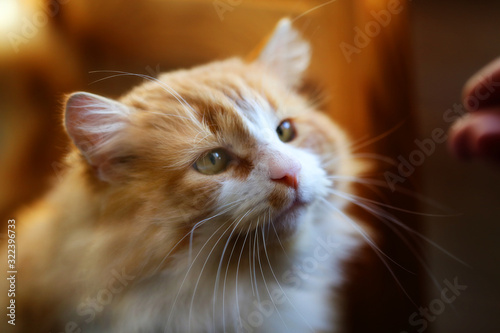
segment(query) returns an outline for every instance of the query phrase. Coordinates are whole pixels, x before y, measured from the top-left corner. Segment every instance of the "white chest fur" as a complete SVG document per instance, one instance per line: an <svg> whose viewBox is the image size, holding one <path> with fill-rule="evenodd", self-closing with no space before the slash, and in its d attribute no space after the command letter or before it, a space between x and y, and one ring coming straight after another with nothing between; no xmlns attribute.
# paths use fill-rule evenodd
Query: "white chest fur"
<svg viewBox="0 0 500 333"><path fill-rule="evenodd" d="M292 246L272 245L280 247L271 253L267 251L250 251L255 248L263 248L263 235L249 233L246 237L246 244L241 251L226 247L224 256L239 264L228 268L227 263L219 260L223 241L216 244L218 237L214 237L212 242L193 247L192 264L187 264L165 273L153 282L139 288L123 299L119 308L126 314L115 323L116 331L141 332L313 332L321 331L342 332L338 311L340 300L335 295L335 289L342 281L342 261L351 255L357 243L349 226L336 217L322 221L302 223Z"/></svg>

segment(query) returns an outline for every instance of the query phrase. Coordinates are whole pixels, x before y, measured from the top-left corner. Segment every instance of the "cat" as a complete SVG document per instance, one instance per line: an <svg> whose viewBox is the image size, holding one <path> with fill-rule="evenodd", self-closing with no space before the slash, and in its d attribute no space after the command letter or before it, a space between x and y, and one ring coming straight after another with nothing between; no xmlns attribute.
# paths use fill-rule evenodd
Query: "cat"
<svg viewBox="0 0 500 333"><path fill-rule="evenodd" d="M351 158L348 138L330 118L320 112L298 91L311 58L311 46L285 17L279 22L258 55L251 60L235 58L163 74L157 79L144 76L145 82L117 100L83 92L72 93L66 100L64 115L65 130L74 144L66 159L67 169L62 179L45 198L17 217L18 275L16 327L2 322L4 332L343 332L342 299L337 291L344 279L343 263L355 256L360 243L360 225L344 212L345 201L337 194L349 191L348 180L363 168Z"/></svg>

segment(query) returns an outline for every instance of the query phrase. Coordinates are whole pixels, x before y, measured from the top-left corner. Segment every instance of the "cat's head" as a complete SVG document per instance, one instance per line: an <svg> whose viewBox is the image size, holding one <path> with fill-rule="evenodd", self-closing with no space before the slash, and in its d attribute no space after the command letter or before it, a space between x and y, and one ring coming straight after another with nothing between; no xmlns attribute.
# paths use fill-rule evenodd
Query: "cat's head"
<svg viewBox="0 0 500 333"><path fill-rule="evenodd" d="M256 58L250 61L233 59L164 74L157 79L150 78L117 101L86 93L77 93L70 95L66 103L65 122L66 128L81 157L80 162L86 166L99 190L105 192L125 210L129 207L139 207L140 215L138 223L159 223L183 235L195 226L199 229L220 227L225 224L231 231L244 232L252 230L258 225L273 224L277 230L293 230L300 215L315 202L329 196L328 189L337 185L330 177L339 174L345 174L350 162L343 134L326 116L316 111L309 101L297 92L310 61L310 46L291 25L289 19L283 19Z"/></svg>

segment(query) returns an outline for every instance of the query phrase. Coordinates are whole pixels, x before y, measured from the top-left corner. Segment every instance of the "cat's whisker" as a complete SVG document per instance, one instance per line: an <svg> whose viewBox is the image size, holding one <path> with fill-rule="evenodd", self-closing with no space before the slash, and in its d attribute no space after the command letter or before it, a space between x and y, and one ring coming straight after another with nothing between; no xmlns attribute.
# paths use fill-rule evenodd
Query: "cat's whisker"
<svg viewBox="0 0 500 333"><path fill-rule="evenodd" d="M398 211L410 214L427 217L451 217L457 215L449 215L437 214L423 213L415 211L405 209L373 200L371 199L365 198L352 194L348 194L344 192L332 189L328 191L332 194L337 195L345 199L359 200L360 201L369 203L388 208L392 210Z"/></svg>
<svg viewBox="0 0 500 333"><path fill-rule="evenodd" d="M207 140L207 138L211 136L211 133L205 133L203 137L201 138L199 138L197 137L204 133L200 131L201 132L198 132L194 139L196 141L195 144L196 146L201 145L201 143Z"/></svg>
<svg viewBox="0 0 500 333"><path fill-rule="evenodd" d="M338 179L350 182L354 182L364 184L372 185L376 185L382 187L388 187L386 182L376 179L366 178L362 176L339 175L338 175L328 175L327 178L329 179L338 180Z"/></svg>
<svg viewBox="0 0 500 333"><path fill-rule="evenodd" d="M418 214L420 213L406 210L401 210L396 207L391 206L371 200L350 194L344 193L336 190L334 194L340 196L352 203L359 206L371 214L391 229L405 244L414 255L417 260L422 266L431 280L438 290L442 290L441 284L432 272L430 267L419 253L412 242L409 241L407 237L398 230L395 226L396 225L418 236L437 248L455 260L468 267L470 266L441 247L420 233L405 225L392 215L385 211L375 206L376 205L380 205L413 214ZM365 204L359 203L364 201L368 202Z"/></svg>
<svg viewBox="0 0 500 333"><path fill-rule="evenodd" d="M383 218L376 217L381 221L393 231L404 243L412 253L425 270L427 274L431 279L438 290L442 290L441 284L433 273L430 267L426 262L424 256L420 255L418 251L413 243L409 241L407 237L391 223L390 223Z"/></svg>
<svg viewBox="0 0 500 333"><path fill-rule="evenodd" d="M239 219L229 235L226 242L221 255L215 281L213 297L213 306L214 318L215 316L216 298L216 294L218 289L219 279L222 266L222 263L228 246L236 229L244 218L255 210L255 206L254 208L248 211ZM222 315L224 319L224 306L223 307ZM223 298L222 301L224 305L224 293L223 294ZM231 257L229 257L229 261L231 260ZM231 250L231 254L232 256L232 252ZM201 274L200 272L200 276L201 278ZM194 300L194 296L193 294L193 298ZM208 256L207 259L208 261ZM229 262L228 263L229 266Z"/></svg>
<svg viewBox="0 0 500 333"><path fill-rule="evenodd" d="M250 280L250 284L252 291L252 295L255 296L255 289L253 280L252 267L252 250L253 248L252 233L250 233L249 245L248 258L249 270Z"/></svg>
<svg viewBox="0 0 500 333"><path fill-rule="evenodd" d="M397 167L398 165L397 161L396 161L392 158L380 154L370 153L355 153L350 156L351 159L358 159L373 160L379 162L383 162L390 165Z"/></svg>
<svg viewBox="0 0 500 333"><path fill-rule="evenodd" d="M288 255L281 241L278 233L276 229L276 228L273 223L268 223L272 225L271 226L276 236L278 242L281 248L282 249L285 256L290 263L292 262L292 261ZM269 208L269 217L271 214L271 212Z"/></svg>
<svg viewBox="0 0 500 333"><path fill-rule="evenodd" d="M169 93L176 98L178 98L177 101L182 104L190 107L192 112L194 110L184 99L180 94L171 87L164 82L154 77L149 75L129 72L124 71L110 70L95 70L88 73L116 73L113 75L93 81L91 84L97 83L107 79L124 76L134 76L138 77L157 83L161 86L167 88Z"/></svg>
<svg viewBox="0 0 500 333"><path fill-rule="evenodd" d="M153 273L156 273L170 255L183 241L187 236L192 235L193 230L190 230L189 232L185 234L182 238L178 240L170 250L163 258L157 266L153 271ZM236 204L244 200L240 199L227 204L220 207L219 209L222 208ZM223 212L216 215L214 215L204 220L205 222L216 217L221 215L230 210L231 209L227 209L227 211L223 211ZM191 258L192 250L191 246L192 244L192 239L190 239L189 258L189 262L191 262ZM199 223L203 221L198 222Z"/></svg>
<svg viewBox="0 0 500 333"><path fill-rule="evenodd" d="M454 212L453 213L451 208L444 206L440 204L434 200L432 200L425 196L421 195L416 192L400 186L395 185L395 192L406 195L410 197L414 198L421 202L433 207L442 211L447 211L451 212L446 216L457 216L461 214ZM326 178L334 180L338 179L349 182L354 183L365 185L375 186L383 188L390 188L386 181L358 176L358 177L342 175L331 175Z"/></svg>
<svg viewBox="0 0 500 333"><path fill-rule="evenodd" d="M189 252L188 254L189 262L191 262L192 254L192 249L194 234L195 230L202 225L208 221L212 219L222 215L228 212L244 199L240 199L232 202L219 207L219 209L224 208L225 209L214 215L208 218L202 220L198 222L193 226L188 234L190 235L189 244Z"/></svg>
<svg viewBox="0 0 500 333"><path fill-rule="evenodd" d="M189 331L191 331L190 328L191 323L192 309L194 302L194 300L198 286L204 270L212 254L216 248L218 244L223 238L227 231L231 229L231 227L236 223L235 219L222 233L215 243L206 257L199 274L195 284L194 290L193 290L190 304L190 308L189 312L188 323Z"/></svg>
<svg viewBox="0 0 500 333"><path fill-rule="evenodd" d="M314 11L319 9L336 1L338 0L330 0L323 3L319 4L308 10L293 18L292 21L293 22L294 22L303 17Z"/></svg>
<svg viewBox="0 0 500 333"><path fill-rule="evenodd" d="M270 239L271 235L270 237L271 224L273 224L271 218L270 209L268 209L268 220L267 227L266 238L269 239Z"/></svg>
<svg viewBox="0 0 500 333"><path fill-rule="evenodd" d="M239 222L235 225L234 225L229 236L226 239L223 252L220 256L219 263L213 288L214 290L212 298L212 328L215 333L216 330L216 318L218 318L216 309L217 299L217 293L220 276L222 264L224 260L225 251L231 240L231 237L237 227ZM225 321L224 304L224 292L225 286L223 286L222 304L221 311L223 326L225 326L224 321ZM195 294L193 294L192 302L193 304ZM203 271L200 274L199 278L201 278ZM225 328L223 328L223 332L225 332ZM228 262L230 259L228 257ZM229 266L229 261L228 264Z"/></svg>
<svg viewBox="0 0 500 333"><path fill-rule="evenodd" d="M413 244L409 241L407 237L400 232L394 225L378 214L374 214L373 212L369 212L373 215L392 230L405 244L409 249L415 256L415 257L422 266L438 290L442 290L442 286L436 277L432 272L430 266L426 263L425 258L423 258Z"/></svg>
<svg viewBox="0 0 500 333"><path fill-rule="evenodd" d="M235 286L236 307L237 308L238 318L240 325L240 327L244 327L241 321L241 317L239 309L238 285L239 270L243 252L244 252L246 241L250 234L250 230L252 226L251 224L250 224L246 233L242 246L238 260L237 265L236 271ZM250 251L250 243L249 245L249 253Z"/></svg>
<svg viewBox="0 0 500 333"><path fill-rule="evenodd" d="M376 136L372 138L366 138L368 139L363 138L359 140L357 140L351 143L348 148L352 152L358 151L360 149L370 145L377 142L386 137L390 135L400 128L406 121L407 120L403 120L385 132Z"/></svg>
<svg viewBox="0 0 500 333"><path fill-rule="evenodd" d="M270 292L268 285L266 281L266 277L263 270L260 255L260 248L257 252L259 266L265 288L269 297L269 300L273 305L279 317L286 329L286 331L289 331L288 327L282 317L280 312L273 299ZM256 236L257 240L257 245L259 248L258 234L256 234ZM265 242L263 237L263 247L265 250ZM262 226L262 231L264 231L263 227ZM258 227L257 229L256 227L256 232L257 233ZM264 234L261 235L264 236Z"/></svg>
<svg viewBox="0 0 500 333"><path fill-rule="evenodd" d="M348 184L348 186L361 185L365 188L369 190L373 193L378 197L382 199L387 199L387 194L381 188L390 188L385 182L383 183L377 180L369 178L341 175L332 175L325 177L329 180L333 182L331 188L339 188L338 184Z"/></svg>
<svg viewBox="0 0 500 333"><path fill-rule="evenodd" d="M252 293L255 298L256 295L256 282L254 278L254 274L253 274L255 267L255 260L254 262L255 254L255 236L252 232L250 236L250 240L249 244L251 245L251 248L249 248L249 266L250 282L252 289Z"/></svg>
<svg viewBox="0 0 500 333"><path fill-rule="evenodd" d="M350 218L337 207L336 207L325 199L320 199L329 207L341 215L344 219L348 219L349 222L352 226L364 239L367 243L379 256L383 256L397 266L406 271L412 274L415 273L410 271L400 264L393 259L382 250L373 240L368 234L367 232L362 229L359 225ZM385 263L385 258L384 261Z"/></svg>
<svg viewBox="0 0 500 333"><path fill-rule="evenodd" d="M227 248L228 243L231 237L239 223L243 220L243 218L253 211L253 209L246 213L237 221L236 219L223 231L221 235L217 240L208 254L203 264L197 279L193 292L190 305L189 318L191 318L192 310L197 289L203 273L208 262L212 254L216 248L218 244L222 239L228 230L230 230L233 225L236 225L232 230L230 235L228 238L224 247L224 250L221 256L216 278L216 284L218 283L221 265L221 263L224 257L224 254ZM189 320L189 325L191 324L191 320ZM215 312L215 305L214 310ZM214 297L215 293L214 291ZM215 303L215 297L214 298Z"/></svg>
<svg viewBox="0 0 500 333"><path fill-rule="evenodd" d="M228 223L229 223L229 220L219 226L210 236L204 243L201 247L199 251L189 266L179 288L179 290L176 295L173 302L170 313L167 320L167 325L165 329L167 329L171 319L172 315L174 312L175 306L179 296L182 288L196 260L200 255L205 247L210 241L219 231L221 229Z"/></svg>
<svg viewBox="0 0 500 333"><path fill-rule="evenodd" d="M224 276L223 286L222 301L222 314L223 319L222 321L223 329L224 333L226 329L225 320L225 297L226 287L227 277L232 258L237 245L241 235L241 233L238 233L238 235L234 241L234 243L229 257ZM215 331L215 326L214 328L214 333ZM235 228L237 227L236 225Z"/></svg>
<svg viewBox="0 0 500 333"><path fill-rule="evenodd" d="M406 290L392 269L387 262L385 258L389 259L392 262L401 268L410 273L412 273L391 258L383 252L363 230L349 217L339 209L333 205L325 199L322 199L323 202L334 211L338 213L342 218L350 223L354 228L365 240L369 246L373 249L375 254L381 259L381 261L388 270L394 280L402 291L412 303L417 307L418 306L411 297Z"/></svg>
<svg viewBox="0 0 500 333"><path fill-rule="evenodd" d="M336 195L345 199L373 214L374 216L378 216L383 217L386 221L390 221L403 229L417 236L426 242L435 247L453 259L467 267L471 268L469 265L443 248L433 241L427 237L406 225L390 214L388 212L361 202L359 201L366 201L373 204L384 206L388 206L389 205L382 204L372 200L366 199L351 195L348 195L339 191L332 190L332 194ZM395 207L389 206L392 210L393 209L399 210L408 213L416 214L426 216L447 216L445 215L424 214L405 210L398 209Z"/></svg>
<svg viewBox="0 0 500 333"><path fill-rule="evenodd" d="M269 257L265 240L264 229L262 229L262 233L263 245L264 251L270 271L273 277L281 291L295 311L307 325L311 332L315 332L314 331L308 322L298 310L295 305L289 298L287 294L282 287L272 267L272 265ZM269 214L269 219L267 222L268 225L274 223L271 221L271 217ZM272 301L274 305L274 302L271 298L271 303Z"/></svg>
<svg viewBox="0 0 500 333"><path fill-rule="evenodd" d="M149 111L149 113L158 115L163 117L165 116L177 118L185 120L189 120L190 122L190 118L183 116L174 114L158 113L160 112ZM160 128L155 124L154 124L156 128Z"/></svg>
<svg viewBox="0 0 500 333"><path fill-rule="evenodd" d="M253 279L255 286L255 295L257 299L258 304L259 303L261 302L260 295L258 288L256 270L256 260L257 254L256 256L257 246L257 242L258 232L257 232L260 220L259 218L257 222L257 226L255 229L255 237L253 243L252 256L252 260L253 266L252 264L252 269L249 274L253 274Z"/></svg>
<svg viewBox="0 0 500 333"><path fill-rule="evenodd" d="M399 166L398 165L397 161L384 155L372 153L358 153L350 155L350 160L368 160L385 163L395 167ZM342 157L336 156L325 156L323 159L323 164L327 167L335 165L340 164Z"/></svg>
<svg viewBox="0 0 500 333"><path fill-rule="evenodd" d="M108 77L97 80L91 83L92 84L108 79L116 77L125 76L136 76L158 84L162 89L170 94L189 112L185 112L190 116L188 125L194 124L201 128L202 126L194 116L196 113L195 109L174 89L165 82L153 77L144 74L140 74L121 71L109 70L101 70L99 71L92 71L89 73L116 73L116 75L112 75Z"/></svg>

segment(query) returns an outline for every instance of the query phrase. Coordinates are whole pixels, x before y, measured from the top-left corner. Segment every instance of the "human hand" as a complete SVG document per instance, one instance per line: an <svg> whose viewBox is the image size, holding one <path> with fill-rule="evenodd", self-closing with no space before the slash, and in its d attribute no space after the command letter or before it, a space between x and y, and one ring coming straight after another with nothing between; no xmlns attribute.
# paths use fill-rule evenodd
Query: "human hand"
<svg viewBox="0 0 500 333"><path fill-rule="evenodd" d="M500 162L500 57L478 72L466 83L463 93L464 104L469 113L455 122L451 128L448 142L450 150L459 158L464 159L479 159Z"/></svg>

